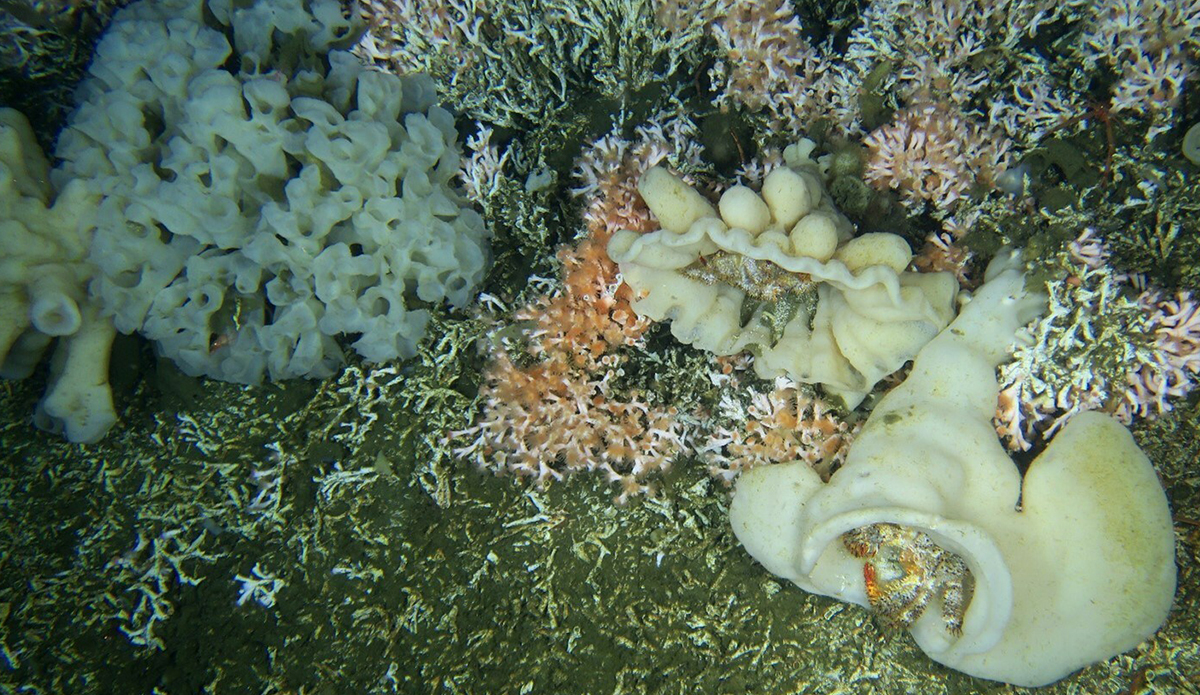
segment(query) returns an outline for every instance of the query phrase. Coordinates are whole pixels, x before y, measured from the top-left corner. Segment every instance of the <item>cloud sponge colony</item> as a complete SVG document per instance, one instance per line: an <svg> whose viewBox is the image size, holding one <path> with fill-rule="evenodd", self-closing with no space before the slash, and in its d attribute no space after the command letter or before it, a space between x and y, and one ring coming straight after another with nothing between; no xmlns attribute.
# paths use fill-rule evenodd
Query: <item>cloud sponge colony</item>
<svg viewBox="0 0 1200 695"><path fill-rule="evenodd" d="M486 226L451 186L460 164L452 115L434 104L433 82L423 76L401 78L366 67L344 49L356 39L357 26L333 0L236 3L231 0L142 0L119 12L102 41L79 93L79 105L55 152L65 163L52 174L59 185L78 178L100 195L91 258L99 271L90 288L122 332L140 331L187 373L243 383L300 376L329 376L342 361L345 342L371 362L410 356L427 328L429 309L443 302L465 305L483 275L488 259Z"/></svg>

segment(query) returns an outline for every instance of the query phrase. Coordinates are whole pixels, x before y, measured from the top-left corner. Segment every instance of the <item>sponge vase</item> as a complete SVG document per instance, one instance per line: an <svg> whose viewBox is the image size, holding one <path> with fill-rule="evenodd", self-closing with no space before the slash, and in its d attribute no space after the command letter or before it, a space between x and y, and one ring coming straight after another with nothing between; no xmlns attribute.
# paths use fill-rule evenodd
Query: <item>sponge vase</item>
<svg viewBox="0 0 1200 695"><path fill-rule="evenodd" d="M750 553L770 570L811 592L870 606L864 579L865 560L848 551L842 534L876 524L892 524L921 533L966 563L974 583L959 633L948 629L935 599L908 627L919 646L935 661L974 676L1025 686L1045 686L1087 665L1128 650L1154 633L1167 617L1175 590L1174 534L1167 500L1151 464L1122 424L1100 413L1082 413L1069 422L1022 476L999 441L991 422L998 391L994 370L1007 353L1017 330L1042 306L1042 298L1025 292L1023 274L1012 268L994 267L989 280L951 325L921 350L908 379L882 399L853 445L845 465L825 484L804 462L752 469L740 479L730 513L735 533Z"/></svg>

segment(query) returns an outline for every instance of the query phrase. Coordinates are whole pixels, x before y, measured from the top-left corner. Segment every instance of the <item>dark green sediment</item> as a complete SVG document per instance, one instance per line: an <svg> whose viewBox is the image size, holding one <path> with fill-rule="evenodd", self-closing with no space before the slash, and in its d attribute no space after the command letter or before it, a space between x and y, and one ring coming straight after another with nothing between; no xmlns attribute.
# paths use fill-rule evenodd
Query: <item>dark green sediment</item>
<svg viewBox="0 0 1200 695"><path fill-rule="evenodd" d="M807 594L761 569L734 540L727 518L729 492L692 458L678 459L652 495L614 506L611 486L586 474L541 489L483 473L454 457L445 435L468 424L484 362L474 343L488 327L465 314L437 315L420 356L399 364L349 367L327 382L296 381L251 388L185 377L133 338L118 342L112 370L120 423L100 444L77 447L33 428L29 421L46 383L46 364L30 380L0 383L0 691L38 693L533 693L1032 693L968 677L931 663L906 634L884 630L862 609ZM1033 215L980 198L983 217L969 243L985 256L1004 243L1017 243L1046 258L1090 225L1111 243L1114 265L1171 290L1200 285L1197 168L1177 154L1182 128L1144 146L1140 130L1118 122L1111 144L1102 128L1052 138L1026 157L1034 189ZM560 102L522 101L493 115L521 151L495 212L497 266L484 290L507 300L529 294L528 272L553 273L553 250L582 229L577 202L569 193L571 164L585 142L605 132L623 74L613 70L568 76L593 88ZM1159 419L1137 424L1134 434L1158 469L1175 513L1180 587L1167 625L1140 647L1037 692L1055 695L1200 692L1200 399L1195 394ZM0 101L29 112L47 146L64 116L70 91L111 2L97 8L1 0ZM659 328L643 350L631 350L617 389L646 389L661 381L683 412L714 405L715 394L701 377L707 357L677 345ZM674 92L649 79L632 80L633 124L654 106L692 104L705 59L695 56ZM151 632L162 648L135 646L123 630L141 598L160 590L168 617ZM841 2L837 13L803 2L803 20L840 40L862 3ZM887 200L847 174L838 194L861 205L859 220L887 220ZM238 601L242 582L256 568L283 581L273 606ZM748 128L741 116L715 119L711 164L721 168L732 155L718 136ZM549 94L551 76L535 56L501 82L510 88L523 75ZM253 505L264 473L282 473L278 506ZM551 188L530 193L520 184L542 166L555 173ZM1157 184L1143 207L1125 203L1147 179ZM878 118L890 113L889 96L865 90ZM5 42L19 23L21 36L39 36L37 44ZM908 235L917 239L935 223L918 217ZM477 80L490 80L496 66L480 65ZM59 17L85 17L78 26L57 24ZM1193 81L1185 102L1199 103Z"/></svg>

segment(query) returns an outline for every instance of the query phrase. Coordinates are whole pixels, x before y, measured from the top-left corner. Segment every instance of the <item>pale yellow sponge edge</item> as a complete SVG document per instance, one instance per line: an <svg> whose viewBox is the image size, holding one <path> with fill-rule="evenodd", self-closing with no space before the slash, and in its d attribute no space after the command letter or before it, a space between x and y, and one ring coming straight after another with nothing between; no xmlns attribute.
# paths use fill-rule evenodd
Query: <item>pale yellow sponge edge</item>
<svg viewBox="0 0 1200 695"><path fill-rule="evenodd" d="M88 222L96 201L79 182L71 182L54 200L49 178L49 165L35 139L26 117L13 109L0 109L0 377L21 379L29 375L52 340L58 338L48 387L34 418L40 428L63 433L71 442L92 443L103 437L116 420L108 378L109 359L115 331L112 324L87 297L87 283L95 271L86 259L91 234Z"/></svg>

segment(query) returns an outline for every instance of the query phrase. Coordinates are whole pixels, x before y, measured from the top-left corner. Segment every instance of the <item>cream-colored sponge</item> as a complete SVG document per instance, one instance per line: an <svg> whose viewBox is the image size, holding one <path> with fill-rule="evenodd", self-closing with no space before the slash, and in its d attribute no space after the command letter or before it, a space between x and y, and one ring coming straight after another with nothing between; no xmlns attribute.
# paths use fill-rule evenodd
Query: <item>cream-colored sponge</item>
<svg viewBox="0 0 1200 695"><path fill-rule="evenodd" d="M45 429L63 432L70 441L85 443L99 440L116 420L108 380L108 362L115 328L88 300L86 284L95 270L86 261L90 232L87 224L95 199L78 183L69 184L50 205L53 191L48 178L49 166L24 116L13 109L0 109L0 377L21 378L28 376L53 338L59 340L52 363L50 383L34 422Z"/></svg>
<svg viewBox="0 0 1200 695"><path fill-rule="evenodd" d="M638 190L664 230L679 233L686 232L696 220L702 217L716 217L716 211L703 196L677 177L660 167L653 167L642 176L638 184Z"/></svg>
<svg viewBox="0 0 1200 695"><path fill-rule="evenodd" d="M909 628L918 646L937 662L971 675L1029 687L1047 685L1078 669L1135 647L1155 632L1167 617L1175 590L1174 533L1165 495L1151 463L1122 424L1105 414L1085 412L1073 417L1022 475L1001 444L992 423L998 391L995 369L1008 355L1019 329L1045 307L1045 296L1027 293L1023 272L1004 256L992 266L989 278L952 324L920 350L908 378L881 399L852 445L844 465L825 484L805 461L756 468L742 475L731 506L731 523L740 542L770 571L794 582L804 590L871 607L889 621ZM853 552L847 534L877 533L882 527L891 537L867 554ZM910 584L922 603L902 604L894 598ZM956 598L955 587L970 587ZM903 557L897 570L891 558Z"/></svg>
<svg viewBox="0 0 1200 695"><path fill-rule="evenodd" d="M917 274L904 271L913 255L904 239L892 234L868 234L852 239L853 225L833 207L815 165L793 156L793 164L772 170L764 181L761 195L747 186L735 186L726 191L715 209L700 193L660 166L646 171L639 184L639 192L663 228L646 234L620 230L609 240L608 253L619 265L624 279L641 297L632 304L640 316L671 321L671 333L681 341L723 356L749 349L756 354L755 369L764 378L786 375L797 381L820 384L853 408L878 381L899 368L952 319L957 283L950 273Z"/></svg>

